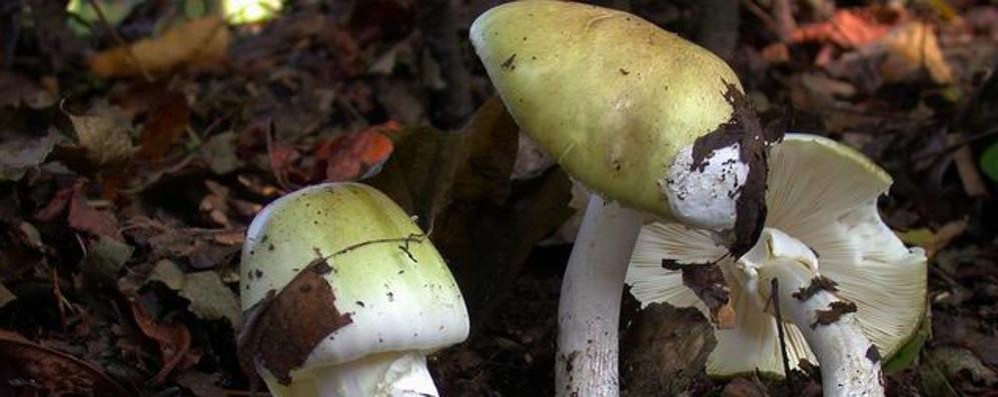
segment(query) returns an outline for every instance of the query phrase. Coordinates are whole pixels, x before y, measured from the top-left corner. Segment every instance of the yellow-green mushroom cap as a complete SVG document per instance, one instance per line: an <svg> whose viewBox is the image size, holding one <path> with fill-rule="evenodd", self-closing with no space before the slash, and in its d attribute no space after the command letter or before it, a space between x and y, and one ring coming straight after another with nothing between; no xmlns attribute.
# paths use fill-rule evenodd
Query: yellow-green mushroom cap
<svg viewBox="0 0 998 397"><path fill-rule="evenodd" d="M372 187L354 183L334 183L308 187L279 198L263 209L248 228L242 256L240 293L244 310L250 309L279 293L308 267L318 262L324 262L322 277L331 288L330 300L321 304L348 318L315 346L304 363L292 374L296 381L309 378L311 368L345 363L372 355L393 352L430 352L463 341L469 333L469 320L460 290L439 253L409 216L389 198ZM291 341L267 340L260 342L291 345ZM300 318L314 314L302 312ZM258 362L267 358L254 357Z"/></svg>
<svg viewBox="0 0 998 397"><path fill-rule="evenodd" d="M494 85L519 126L551 154L570 174L592 190L627 206L662 216L669 216L671 211L661 186L677 154L696 140L732 118L732 106L723 96L730 84L740 91L739 79L726 64L708 51L631 14L584 4L553 1L524 1L504 4L487 11L474 22L470 33L471 39Z"/></svg>

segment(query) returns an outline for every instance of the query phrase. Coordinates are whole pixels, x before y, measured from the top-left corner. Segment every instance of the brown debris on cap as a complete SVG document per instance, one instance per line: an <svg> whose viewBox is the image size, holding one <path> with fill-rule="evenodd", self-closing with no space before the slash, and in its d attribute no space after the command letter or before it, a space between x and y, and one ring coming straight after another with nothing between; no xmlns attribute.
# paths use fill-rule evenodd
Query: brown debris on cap
<svg viewBox="0 0 998 397"><path fill-rule="evenodd" d="M735 85L725 81L726 89L724 96L733 108L733 116L729 121L719 126L713 131L697 139L693 145L691 171L698 169L702 171L706 165L706 160L716 150L738 143L740 160L749 165L749 171L743 184L737 188L736 215L734 231L734 239L729 248L734 257L739 257L750 250L757 240L764 226L767 210L765 201L768 170L768 146L781 140L783 135L782 130L764 130L747 100Z"/></svg>
<svg viewBox="0 0 998 397"><path fill-rule="evenodd" d="M817 327L819 325L827 325L832 324L838 321L842 315L849 313L855 313L857 310L857 306L855 303L842 301L835 301L829 304L829 310L816 310L816 321L811 326L812 329Z"/></svg>
<svg viewBox="0 0 998 397"><path fill-rule="evenodd" d="M809 285L792 294L793 297L801 301L805 301L819 292L824 291L834 292L838 291L837 284L835 281L820 275L811 280Z"/></svg>
<svg viewBox="0 0 998 397"><path fill-rule="evenodd" d="M257 362L270 371L281 384L289 384L292 380L289 372L303 365L311 352L323 339L352 322L349 313L340 313L333 304L336 299L330 286L323 276L332 270L324 258L319 258L308 265L283 289L275 294L273 290L262 300L244 313L246 322L238 338L240 364L247 374L254 374Z"/></svg>

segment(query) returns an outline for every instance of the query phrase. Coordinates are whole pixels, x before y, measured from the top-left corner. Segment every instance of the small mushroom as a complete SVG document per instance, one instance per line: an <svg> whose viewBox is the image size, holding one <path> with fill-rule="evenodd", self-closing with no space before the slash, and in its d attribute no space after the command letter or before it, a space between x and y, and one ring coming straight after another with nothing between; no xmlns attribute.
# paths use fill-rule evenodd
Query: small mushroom
<svg viewBox="0 0 998 397"><path fill-rule="evenodd" d="M682 307L694 306L709 314L706 305L695 295L689 271L705 264L718 264L730 292L735 319L731 327L716 327L717 345L708 359L707 371L709 375L724 376L759 371L783 376L784 372L770 280L778 278L778 299L786 333L786 351L791 369L797 367L800 360L817 361L821 367L825 396L884 394L880 378L880 360L897 352L916 332L924 315L927 271L925 253L919 248L908 249L879 218L876 199L890 188L891 177L861 154L829 139L811 135L789 134L771 150L765 228L754 247L741 258L730 258L727 249L716 244L704 230L673 223L653 223L642 230L626 277L632 293L644 305L661 301Z"/></svg>
<svg viewBox="0 0 998 397"><path fill-rule="evenodd" d="M578 3L551 1L527 1L502 4L479 16L470 29L471 40L493 83L517 124L573 177L595 193L588 206L568 264L560 297L556 387L558 395L612 396L618 394L617 355L619 308L627 262L641 226L653 216L677 219L714 230L720 238L750 240L760 231L753 215L764 213L765 141L745 102L737 76L724 62L706 50L629 13ZM758 183L746 189L747 179Z"/></svg>
<svg viewBox="0 0 998 397"><path fill-rule="evenodd" d="M460 291L441 256L408 215L385 195L365 184L337 183L308 187L279 198L261 210L248 229L241 263L241 299L247 321L240 335L240 354L245 366L251 366L261 374L273 394L280 396L436 396L437 392L426 366L426 354L465 340L469 331L469 319Z"/></svg>

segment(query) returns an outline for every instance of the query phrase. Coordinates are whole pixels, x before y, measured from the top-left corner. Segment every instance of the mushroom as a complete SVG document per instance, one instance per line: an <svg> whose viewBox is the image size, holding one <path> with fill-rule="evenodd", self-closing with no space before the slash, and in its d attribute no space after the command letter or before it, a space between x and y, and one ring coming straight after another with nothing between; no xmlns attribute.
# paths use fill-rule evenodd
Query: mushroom
<svg viewBox="0 0 998 397"><path fill-rule="evenodd" d="M890 357L915 335L925 310L927 266L924 252L918 248L907 249L878 216L877 198L888 191L892 178L866 157L843 145L826 138L803 134L787 134L783 141L770 150L766 227L753 248L740 258L729 257L727 248L715 244L707 231L675 223L651 223L641 231L626 278L632 293L643 305L662 301L681 307L694 306L709 314L706 305L695 295L695 268L717 262L729 289L736 320L731 328L714 331L718 342L707 363L707 373L719 377L758 371L784 376L782 350L775 315L781 308L789 367L797 367L800 360L817 361L821 368L825 396L884 394L880 378L880 356ZM772 300L772 279L778 279L778 309Z"/></svg>
<svg viewBox="0 0 998 397"><path fill-rule="evenodd" d="M240 335L240 358L262 376L275 396L437 396L437 392L426 366L426 354L466 340L469 330L469 319L461 294L443 259L409 216L385 195L370 186L352 183L331 183L304 188L278 199L266 206L249 225L242 255L241 299L247 321Z"/></svg>
<svg viewBox="0 0 998 397"><path fill-rule="evenodd" d="M559 328L556 378L558 394L617 395L617 335L620 299L628 260L641 226L653 215L709 228L741 255L761 230L760 215L764 213L766 139L746 103L735 73L721 60L706 50L631 14L589 5L554 1L525 1L499 5L476 18L469 35L494 85L517 124L574 178L596 193L588 206L565 273L559 307Z"/></svg>

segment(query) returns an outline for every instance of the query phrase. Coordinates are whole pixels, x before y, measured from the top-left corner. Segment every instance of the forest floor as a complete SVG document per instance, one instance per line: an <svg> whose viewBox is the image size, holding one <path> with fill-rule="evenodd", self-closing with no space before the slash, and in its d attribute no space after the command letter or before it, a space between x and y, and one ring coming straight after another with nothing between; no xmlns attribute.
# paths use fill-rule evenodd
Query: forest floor
<svg viewBox="0 0 998 397"><path fill-rule="evenodd" d="M570 179L525 141L498 99L466 36L473 19L498 1L331 0L320 6L292 5L267 22L236 25L199 1L75 1L70 13L61 0L1 0L0 9L0 301L0 396L95 395L203 396L250 395L256 376L241 369L236 340L244 314L239 300L240 254L246 227L265 204L298 187L329 181L360 181L380 188L418 219L447 260L465 296L473 327L469 341L434 354L429 364L443 396L553 396L557 299L576 216ZM929 258L927 320L914 346L887 375L889 396L997 396L998 390L998 78L998 5L989 0L876 1L600 1L629 11L712 50L730 63L764 124L781 123L791 131L825 135L865 153L894 177L894 186L879 204L884 221L909 245L924 247ZM816 370L799 373L789 382L751 375L729 379L708 379L691 357L664 357L639 371L625 371L622 386L627 395L818 396L821 390ZM625 292L622 339L626 341L640 331L663 335L656 343L670 344L671 327L709 327L706 318L643 309ZM635 353L625 347L622 367L627 368Z"/></svg>

